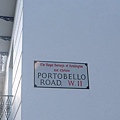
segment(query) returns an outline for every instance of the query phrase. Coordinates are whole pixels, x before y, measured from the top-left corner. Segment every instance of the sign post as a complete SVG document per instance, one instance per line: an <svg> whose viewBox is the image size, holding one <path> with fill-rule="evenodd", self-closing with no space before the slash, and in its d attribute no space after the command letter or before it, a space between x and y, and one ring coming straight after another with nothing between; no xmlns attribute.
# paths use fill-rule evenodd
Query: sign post
<svg viewBox="0 0 120 120"><path fill-rule="evenodd" d="M59 88L76 89L89 89L89 85L88 68L88 64L86 63L79 63L63 62L46 61L34 61L34 87L41 88Z"/></svg>

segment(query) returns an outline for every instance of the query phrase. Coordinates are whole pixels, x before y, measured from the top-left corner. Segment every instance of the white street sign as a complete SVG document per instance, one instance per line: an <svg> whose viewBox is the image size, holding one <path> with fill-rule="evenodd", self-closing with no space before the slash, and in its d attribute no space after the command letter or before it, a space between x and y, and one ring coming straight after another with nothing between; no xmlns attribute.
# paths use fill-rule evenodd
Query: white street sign
<svg viewBox="0 0 120 120"><path fill-rule="evenodd" d="M88 64L86 63L79 63L63 62L46 61L34 61L34 87L45 88L64 88L83 89L89 89L89 85L88 68Z"/></svg>

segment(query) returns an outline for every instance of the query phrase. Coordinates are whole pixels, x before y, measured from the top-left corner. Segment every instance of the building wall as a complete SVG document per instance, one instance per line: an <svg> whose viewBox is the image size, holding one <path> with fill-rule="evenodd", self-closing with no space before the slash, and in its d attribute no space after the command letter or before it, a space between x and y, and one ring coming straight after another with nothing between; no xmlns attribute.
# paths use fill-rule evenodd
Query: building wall
<svg viewBox="0 0 120 120"><path fill-rule="evenodd" d="M22 46L23 30L23 0L17 0L16 9L15 15L15 19L14 23L13 32L12 36L13 40L12 48L11 48L13 51L13 69L12 86L12 93L13 97L12 104L12 120L21 120L21 100L22 102L21 97L21 90L22 74Z"/></svg>
<svg viewBox="0 0 120 120"><path fill-rule="evenodd" d="M119 98L120 100L119 93L119 76L120 72L119 68L120 64L119 50L120 42L119 43L120 38L119 34L120 26L119 22L120 20L120 16L118 11L120 11L120 1L115 2L112 0L97 0L99 1L91 0L93 1L78 0L24 0L24 25L23 48L23 64L22 73L23 71L22 80L22 106L21 110L22 114L22 120L81 120L79 119L86 120L117 120L120 118L119 109L120 105ZM89 66L90 88L89 90L83 90L79 89L75 90L71 89L39 88L34 88L34 60L50 61L71 62L87 62Z"/></svg>

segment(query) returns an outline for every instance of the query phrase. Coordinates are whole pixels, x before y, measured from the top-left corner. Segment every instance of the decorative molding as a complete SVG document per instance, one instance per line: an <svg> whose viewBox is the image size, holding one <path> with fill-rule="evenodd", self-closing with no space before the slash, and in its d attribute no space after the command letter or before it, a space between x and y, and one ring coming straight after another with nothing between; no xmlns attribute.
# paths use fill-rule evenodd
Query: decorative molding
<svg viewBox="0 0 120 120"><path fill-rule="evenodd" d="M14 22L14 17L4 16L0 16L0 19L2 19L6 21Z"/></svg>
<svg viewBox="0 0 120 120"><path fill-rule="evenodd" d="M2 39L6 41L10 41L11 40L11 36L0 36L0 39Z"/></svg>
<svg viewBox="0 0 120 120"><path fill-rule="evenodd" d="M0 56L1 55L5 56L8 55L8 52L0 52Z"/></svg>

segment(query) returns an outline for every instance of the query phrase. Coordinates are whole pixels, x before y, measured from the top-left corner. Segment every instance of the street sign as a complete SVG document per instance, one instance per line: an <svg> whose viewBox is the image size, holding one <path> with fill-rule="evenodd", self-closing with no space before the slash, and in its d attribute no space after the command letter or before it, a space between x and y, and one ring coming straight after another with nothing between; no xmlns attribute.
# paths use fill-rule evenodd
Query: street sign
<svg viewBox="0 0 120 120"><path fill-rule="evenodd" d="M63 62L46 61L34 61L34 87L43 88L59 88L76 89L89 89L89 85L88 68L88 64L86 63L79 63Z"/></svg>

